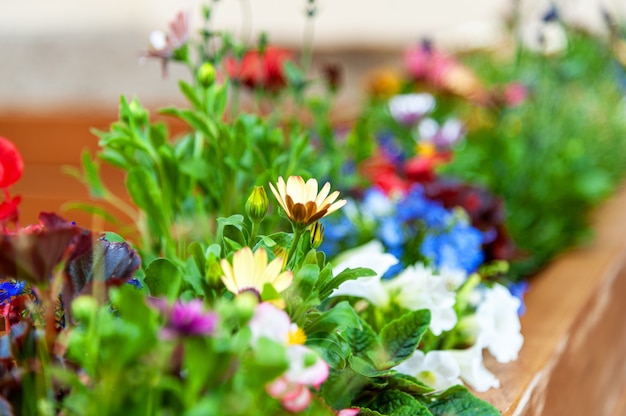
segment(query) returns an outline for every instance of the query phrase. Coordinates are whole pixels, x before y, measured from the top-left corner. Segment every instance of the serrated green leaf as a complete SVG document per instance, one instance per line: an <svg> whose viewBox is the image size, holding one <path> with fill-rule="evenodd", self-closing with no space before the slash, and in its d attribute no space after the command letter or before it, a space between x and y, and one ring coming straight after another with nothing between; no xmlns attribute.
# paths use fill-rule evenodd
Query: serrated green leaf
<svg viewBox="0 0 626 416"><path fill-rule="evenodd" d="M362 356L369 350L373 350L378 342L378 336L371 327L371 326L364 321L360 319L360 326L351 326L341 333L345 340L346 339L351 348L352 352L355 356Z"/></svg>
<svg viewBox="0 0 626 416"><path fill-rule="evenodd" d="M393 375L395 372L394 370L386 369L381 370L377 368L373 362L367 358L364 358L356 356L351 356L349 359L350 366L355 372L361 375L372 378L375 377L385 377Z"/></svg>
<svg viewBox="0 0 626 416"><path fill-rule="evenodd" d="M427 406L434 416L446 416L450 415L465 416L499 416L501 413L494 407L490 404L476 397L464 386L458 385L452 387L441 394L434 396L436 400L426 402Z"/></svg>
<svg viewBox="0 0 626 416"><path fill-rule="evenodd" d="M382 390L376 397L372 403L367 406L381 413L393 416L433 416L429 409L409 394L395 390Z"/></svg>
<svg viewBox="0 0 626 416"><path fill-rule="evenodd" d="M389 378L389 387L397 390L405 392L414 396L420 396L428 393L432 393L434 390L433 388L423 383L414 377L408 375L402 374L395 374L394 376Z"/></svg>
<svg viewBox="0 0 626 416"><path fill-rule="evenodd" d="M385 325L381 330L380 335L381 349L368 352L369 357L382 369L390 368L397 365L401 362L410 357L416 349L423 335L426 331L430 323L431 315L429 310L425 309L408 312Z"/></svg>

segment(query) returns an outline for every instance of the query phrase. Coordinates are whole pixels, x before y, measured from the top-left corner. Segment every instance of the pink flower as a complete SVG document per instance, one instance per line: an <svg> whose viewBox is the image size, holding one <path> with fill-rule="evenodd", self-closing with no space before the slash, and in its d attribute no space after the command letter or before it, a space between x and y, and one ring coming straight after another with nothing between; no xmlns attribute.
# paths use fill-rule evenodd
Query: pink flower
<svg viewBox="0 0 626 416"><path fill-rule="evenodd" d="M458 61L453 57L435 49L427 40L415 48L408 49L405 54L404 59L406 69L414 81L424 82L440 90L454 94L472 101L484 104L489 102L489 95L473 71Z"/></svg>
<svg viewBox="0 0 626 416"><path fill-rule="evenodd" d="M525 101L528 96L528 90L526 86L518 82L512 82L507 84L503 92L503 99L505 104L509 107L515 107L521 105Z"/></svg>
<svg viewBox="0 0 626 416"><path fill-rule="evenodd" d="M269 339L284 345L289 367L285 373L267 385L266 390L271 396L280 400L283 407L287 410L293 412L299 412L307 408L311 400L311 392L309 387L319 388L323 382L327 379L329 372L328 364L321 359L314 351L303 345L306 340L306 335L296 324L292 323L287 313L268 303L260 303L256 308L254 315L249 324L252 334L252 341L253 347L261 337Z"/></svg>
<svg viewBox="0 0 626 416"><path fill-rule="evenodd" d="M167 75L167 62L172 59L177 59L176 52L184 46L189 39L189 13L180 11L176 16L174 20L169 24L169 32L157 31L153 31L150 35L150 48L144 53L143 57L153 57L162 59L163 75Z"/></svg>
<svg viewBox="0 0 626 416"><path fill-rule="evenodd" d="M360 411L360 409L358 408L347 408L339 411L338 410L337 416L357 416Z"/></svg>

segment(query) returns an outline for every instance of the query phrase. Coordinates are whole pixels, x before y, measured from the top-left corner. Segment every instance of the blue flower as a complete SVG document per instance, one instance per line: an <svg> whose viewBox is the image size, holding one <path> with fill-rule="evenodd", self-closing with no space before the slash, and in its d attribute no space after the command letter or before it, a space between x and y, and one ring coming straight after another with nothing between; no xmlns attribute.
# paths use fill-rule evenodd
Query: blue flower
<svg viewBox="0 0 626 416"><path fill-rule="evenodd" d="M330 257L334 256L344 249L356 245L358 233L356 227L350 219L343 215L339 215L337 216L323 219L322 222L325 228L324 233L324 238L319 248L319 250L325 253Z"/></svg>
<svg viewBox="0 0 626 416"><path fill-rule="evenodd" d="M451 219L451 213L440 204L436 202L426 199L420 187L413 187L410 191L397 205L397 216L402 221L408 222L416 220L421 220L430 228L445 228L449 223Z"/></svg>
<svg viewBox="0 0 626 416"><path fill-rule="evenodd" d="M6 302L12 298L21 294L24 293L25 283L18 281L14 282L10 281L5 281L0 283L0 305Z"/></svg>
<svg viewBox="0 0 626 416"><path fill-rule="evenodd" d="M442 268L461 269L469 273L473 272L481 265L484 260L484 255L482 249L482 233L469 225L461 223L456 223L448 232L438 233L429 233L425 237L421 247L422 254L432 263L433 267L440 269Z"/></svg>
<svg viewBox="0 0 626 416"><path fill-rule="evenodd" d="M529 282L525 280L510 284L508 288L512 295L520 300L520 305L518 311L518 315L521 316L524 314L526 309L524 301L524 296L527 291L529 287Z"/></svg>

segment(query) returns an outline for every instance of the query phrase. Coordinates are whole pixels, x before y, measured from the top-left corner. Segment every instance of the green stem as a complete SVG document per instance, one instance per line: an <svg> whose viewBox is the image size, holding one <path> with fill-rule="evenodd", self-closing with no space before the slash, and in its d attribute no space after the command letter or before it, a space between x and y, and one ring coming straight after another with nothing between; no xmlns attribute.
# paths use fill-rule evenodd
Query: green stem
<svg viewBox="0 0 626 416"><path fill-rule="evenodd" d="M314 34L314 27L313 16L308 16L305 24L303 45L301 61L302 69L306 75L310 67L312 59L312 55Z"/></svg>
<svg viewBox="0 0 626 416"><path fill-rule="evenodd" d="M293 230L294 234L292 244L289 251L287 258L287 268L292 269L294 265L295 261L296 254L300 239L304 231L304 227L298 226L293 225Z"/></svg>
<svg viewBox="0 0 626 416"><path fill-rule="evenodd" d="M248 246L252 248L254 241L258 232L259 224L259 223L255 221L251 221L252 223L252 227L250 235L248 241Z"/></svg>

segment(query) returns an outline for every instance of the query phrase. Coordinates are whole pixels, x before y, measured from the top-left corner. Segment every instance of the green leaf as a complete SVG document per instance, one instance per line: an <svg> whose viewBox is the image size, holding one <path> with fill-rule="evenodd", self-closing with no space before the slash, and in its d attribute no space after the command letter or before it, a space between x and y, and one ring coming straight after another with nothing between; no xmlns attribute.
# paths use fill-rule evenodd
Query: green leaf
<svg viewBox="0 0 626 416"><path fill-rule="evenodd" d="M200 100L195 89L189 84L183 80L179 80L179 87L181 91L192 105L195 109L200 110L202 109L202 105Z"/></svg>
<svg viewBox="0 0 626 416"><path fill-rule="evenodd" d="M192 178L196 180L206 180L210 177L210 173L212 169L208 162L206 160L196 159L192 159L180 164L180 171L188 175Z"/></svg>
<svg viewBox="0 0 626 416"><path fill-rule="evenodd" d="M430 310L424 309L409 312L390 322L383 327L380 333L381 349L379 350L370 351L368 354L380 369L390 368L397 365L411 356L416 349L423 335L428 328L431 318Z"/></svg>
<svg viewBox="0 0 626 416"><path fill-rule="evenodd" d="M356 279L360 277L375 276L376 274L374 271L368 268L356 268L352 269L348 268L339 273L339 274L319 288L320 295L320 299L324 299L328 297L336 288L344 282L350 280Z"/></svg>
<svg viewBox="0 0 626 416"><path fill-rule="evenodd" d="M351 327L359 327L361 322L358 316L352 307L346 300L336 305L332 308L320 314L303 327L306 333L323 332L332 333L336 331L341 331Z"/></svg>
<svg viewBox="0 0 626 416"><path fill-rule="evenodd" d="M395 372L395 370L385 369L379 369L373 362L366 358L362 358L357 356L351 356L349 359L350 366L355 372L359 374L370 378L375 377L385 377L393 375Z"/></svg>
<svg viewBox="0 0 626 416"><path fill-rule="evenodd" d="M417 379L411 376L403 374L395 374L394 376L389 378L389 387L396 390L402 391L409 394L413 396L421 396L425 394L433 392L434 390L432 387L428 386Z"/></svg>
<svg viewBox="0 0 626 416"><path fill-rule="evenodd" d="M150 263L146 269L144 282L149 288L152 296L164 296L170 299L174 299L178 294L182 280L182 274L178 267L168 259L164 258L157 258Z"/></svg>
<svg viewBox="0 0 626 416"><path fill-rule="evenodd" d="M393 416L432 416L432 414L427 407L407 393L395 390L384 390L378 394L372 403L367 406L381 413Z"/></svg>
<svg viewBox="0 0 626 416"><path fill-rule="evenodd" d="M304 298L311 294L319 276L320 271L318 266L315 264L304 264L297 272L294 277L295 286L294 290Z"/></svg>
<svg viewBox="0 0 626 416"><path fill-rule="evenodd" d="M351 348L352 352L355 356L362 356L369 350L373 350L378 344L378 339L377 335L368 323L360 319L360 326L351 326L341 333L345 340L346 339Z"/></svg>
<svg viewBox="0 0 626 416"><path fill-rule="evenodd" d="M91 157L89 151L84 151L82 154L82 164L84 172L84 179L86 180L91 196L97 198L101 198L105 197L108 192L105 186L100 178L99 170L99 166Z"/></svg>
<svg viewBox="0 0 626 416"><path fill-rule="evenodd" d="M206 262L205 251L203 248L201 243L197 241L193 241L195 242L190 243L187 249L187 251L195 263L198 270L204 275L206 268Z"/></svg>
<svg viewBox="0 0 626 416"><path fill-rule="evenodd" d="M458 385L447 390L439 395L434 396L436 400L426 402L426 404L433 415L438 416L456 415L459 416L499 416L501 413L494 407L490 404L476 397L464 386Z"/></svg>
<svg viewBox="0 0 626 416"><path fill-rule="evenodd" d="M149 218L153 220L160 228L162 232L169 233L165 218L163 211L163 198L160 186L158 185L156 181L145 168L139 167L135 167L128 172L126 183L128 193L135 204L140 208L145 211Z"/></svg>
<svg viewBox="0 0 626 416"><path fill-rule="evenodd" d="M341 369L345 367L347 359L350 353L350 350L343 340L340 339L338 335L326 332L320 332L316 333L307 333L307 338L306 345L317 351L321 358L332 368Z"/></svg>
<svg viewBox="0 0 626 416"><path fill-rule="evenodd" d="M118 234L113 232L106 232L105 231L104 236L108 242L115 242L122 243L126 242L126 240Z"/></svg>
<svg viewBox="0 0 626 416"><path fill-rule="evenodd" d="M106 208L84 203L73 202L69 202L62 205L61 210L63 212L74 210L82 211L93 215L97 215L113 225L120 225L121 223L117 218L110 213L108 211Z"/></svg>

